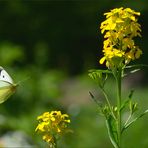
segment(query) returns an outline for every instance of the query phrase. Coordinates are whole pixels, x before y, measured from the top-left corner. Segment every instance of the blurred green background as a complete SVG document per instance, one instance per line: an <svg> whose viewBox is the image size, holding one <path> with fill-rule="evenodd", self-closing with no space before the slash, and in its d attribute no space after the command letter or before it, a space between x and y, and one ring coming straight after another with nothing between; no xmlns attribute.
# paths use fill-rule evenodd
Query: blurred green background
<svg viewBox="0 0 148 148"><path fill-rule="evenodd" d="M103 36L100 32L99 27L100 23L105 19L103 13L108 11L113 8L123 6L142 12L139 21L142 26L142 39L137 39L137 44L140 46L144 53L138 63L148 64L147 59L148 49L147 51L148 25L147 16L148 12L147 0L140 1L130 0L121 1L117 0L75 0L71 1L33 0L0 0L0 65L4 67L7 72L11 75L15 82L22 81L15 94L7 101L0 105L0 146L6 147L14 145L20 142L23 146L30 145L36 147L44 147L45 143L41 139L34 131L37 124L36 117L46 111L55 110L62 110L62 112L70 114L71 118L71 124L70 128L75 132L71 134L71 132L59 141L59 148L113 148L108 138L104 120L99 114L98 107L91 99L88 92L91 91L97 96L101 96L97 86L93 82L87 75L87 70L94 68L105 68L104 66L100 66L98 62L101 55ZM147 69L126 78L123 85L124 91L123 98L127 96L131 88L136 88L134 98L139 104L140 112L148 107L148 99L147 101L148 92ZM124 135L123 142L124 148L148 148L148 116L145 116L129 129ZM110 80L107 87L109 94L113 97L114 82ZM22 135L24 141L18 140Z"/></svg>

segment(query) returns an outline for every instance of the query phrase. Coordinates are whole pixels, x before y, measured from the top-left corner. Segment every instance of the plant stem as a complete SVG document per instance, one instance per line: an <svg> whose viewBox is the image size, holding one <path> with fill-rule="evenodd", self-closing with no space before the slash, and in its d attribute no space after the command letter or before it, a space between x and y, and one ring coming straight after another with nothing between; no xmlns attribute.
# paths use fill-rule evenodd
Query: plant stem
<svg viewBox="0 0 148 148"><path fill-rule="evenodd" d="M119 148L121 148L121 109L120 111L121 107L121 79L122 69L118 69L117 75L116 76L117 90L117 128L118 140L118 144Z"/></svg>
<svg viewBox="0 0 148 148"><path fill-rule="evenodd" d="M132 113L131 112L127 119L124 125L125 128L131 118L132 117Z"/></svg>
<svg viewBox="0 0 148 148"><path fill-rule="evenodd" d="M116 120L116 118L114 114L109 100L108 96L103 88L101 89L103 94L104 95L109 108L112 115L115 120Z"/></svg>

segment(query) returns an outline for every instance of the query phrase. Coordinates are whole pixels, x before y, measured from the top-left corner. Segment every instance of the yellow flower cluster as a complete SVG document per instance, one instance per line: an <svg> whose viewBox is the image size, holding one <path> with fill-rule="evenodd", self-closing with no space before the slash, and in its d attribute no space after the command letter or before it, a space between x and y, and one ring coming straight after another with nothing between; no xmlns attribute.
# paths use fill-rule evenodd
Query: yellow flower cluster
<svg viewBox="0 0 148 148"><path fill-rule="evenodd" d="M66 131L67 127L70 122L69 116L66 114L62 114L61 111L52 111L50 112L46 112L41 115L37 117L37 119L39 122L35 130L37 132L38 132L42 133L43 137L42 137L44 141L49 142L47 143L54 144L55 142L55 137L56 135L60 135Z"/></svg>
<svg viewBox="0 0 148 148"><path fill-rule="evenodd" d="M141 33L140 25L137 21L136 15L137 16L141 15L140 14L140 13L130 9L131 8L125 8L125 9L121 7L122 8L117 8L110 11L110 12L103 14L106 15L106 19L105 21L101 23L101 28L100 26L101 32L102 34L106 34L104 36L105 40L103 44L104 44L103 48L104 58L103 56L100 60L100 64L103 64L106 60L106 65L107 67L112 66L116 66L122 64L127 64L132 60L138 59L142 53L138 46L136 46L134 41L133 38L139 36L141 37L140 31Z"/></svg>

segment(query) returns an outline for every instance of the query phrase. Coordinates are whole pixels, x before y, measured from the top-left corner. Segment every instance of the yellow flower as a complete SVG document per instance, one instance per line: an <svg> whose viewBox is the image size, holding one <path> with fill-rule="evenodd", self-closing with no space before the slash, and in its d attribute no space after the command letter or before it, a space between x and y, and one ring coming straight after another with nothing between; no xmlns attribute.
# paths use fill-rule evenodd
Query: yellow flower
<svg viewBox="0 0 148 148"><path fill-rule="evenodd" d="M60 135L64 133L65 131L66 133L67 127L70 122L69 116L66 114L62 114L61 111L52 111L50 112L46 112L41 115L37 117L37 119L39 122L35 130L37 133L37 131L43 134L43 140L49 143L54 143L54 138L56 135Z"/></svg>
<svg viewBox="0 0 148 148"><path fill-rule="evenodd" d="M55 119L61 116L61 111L52 111L50 114L50 119L53 121L58 121Z"/></svg>
<svg viewBox="0 0 148 148"><path fill-rule="evenodd" d="M139 48L138 48L136 52L135 53L135 58L137 59L141 56L142 52Z"/></svg>
<svg viewBox="0 0 148 148"><path fill-rule="evenodd" d="M61 117L64 122L70 123L70 119L67 119L70 117L66 114L63 114Z"/></svg>
<svg viewBox="0 0 148 148"><path fill-rule="evenodd" d="M38 120L48 121L50 115L49 112L46 112L42 115L37 117L37 121Z"/></svg>
<svg viewBox="0 0 148 148"><path fill-rule="evenodd" d="M105 40L103 43L103 51L104 55L100 60L100 64L103 64L105 60L108 68L110 65L115 66L120 66L124 64L128 64L131 60L134 60L140 57L142 53L143 52L139 49L135 48L136 47L133 38L137 36L141 36L140 32L141 32L140 24L137 22L137 18L135 18L141 14L129 8L125 8L125 10L122 6L121 8L116 8L104 14L106 16L106 20L102 22L100 27L102 35L103 33L104 35ZM121 65L118 64L117 60L115 60L115 58L119 60L120 62L122 61Z"/></svg>
<svg viewBox="0 0 148 148"><path fill-rule="evenodd" d="M135 41L130 38L126 38L128 37L124 38L123 37L122 44L123 44L122 48L125 52L127 49L127 48L131 48L129 49L133 48L135 43L133 42Z"/></svg>
<svg viewBox="0 0 148 148"><path fill-rule="evenodd" d="M50 122L42 122L40 123L39 123L35 130L35 131L39 131L42 132L46 131L47 126L51 125L50 124Z"/></svg>
<svg viewBox="0 0 148 148"><path fill-rule="evenodd" d="M105 56L100 59L100 64L103 64L105 62L106 58Z"/></svg>
<svg viewBox="0 0 148 148"><path fill-rule="evenodd" d="M49 143L51 143L49 142L54 143L54 140L52 136L47 134L46 134L44 135L43 135L42 139L47 142Z"/></svg>

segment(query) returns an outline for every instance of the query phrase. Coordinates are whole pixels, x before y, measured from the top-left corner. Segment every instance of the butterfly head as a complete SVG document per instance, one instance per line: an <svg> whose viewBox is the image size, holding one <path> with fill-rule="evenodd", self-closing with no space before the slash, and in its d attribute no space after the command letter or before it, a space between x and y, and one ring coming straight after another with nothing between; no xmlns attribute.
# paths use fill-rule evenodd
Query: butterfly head
<svg viewBox="0 0 148 148"><path fill-rule="evenodd" d="M6 71L1 67L0 68L0 81L9 82L7 83L13 84L13 80L12 79Z"/></svg>

